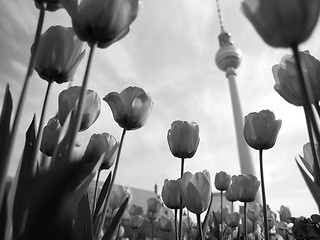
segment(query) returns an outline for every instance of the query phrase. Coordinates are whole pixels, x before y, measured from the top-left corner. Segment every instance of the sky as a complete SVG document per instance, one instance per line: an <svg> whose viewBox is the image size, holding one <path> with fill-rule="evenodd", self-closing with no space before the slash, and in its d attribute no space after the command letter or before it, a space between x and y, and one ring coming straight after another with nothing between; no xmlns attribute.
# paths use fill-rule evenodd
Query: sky
<svg viewBox="0 0 320 240"><path fill-rule="evenodd" d="M95 90L101 98L110 92L120 92L128 86L140 87L150 94L154 103L152 112L147 124L140 129L128 132L125 138L116 179L117 184L129 186L153 191L156 183L160 192L165 179L177 179L180 175L180 160L172 156L167 143L167 132L172 122L176 120L194 121L200 125L200 145L194 157L185 161L185 170L193 173L207 169L211 173L212 183L217 172L224 171L232 175L240 175L240 169L229 87L224 72L220 71L215 64L215 55L219 48L218 37L220 30L215 0L144 0L142 9L132 25L129 33L125 38L106 49L98 49L95 53L90 74L88 88ZM271 48L263 41L241 11L241 1L235 0L220 1L222 18L225 30L229 32L235 45L241 49L243 56L241 64L237 70L237 84L243 115L268 109L274 112L277 119L282 119L282 124L277 141L274 147L264 152L265 185L268 203L273 211L279 210L281 205L288 206L294 216L309 216L318 210L294 160L303 154L303 145L309 141L302 108L291 105L281 98L273 88L274 82L271 69L286 54L291 54L290 49ZM0 0L0 103L2 103L6 84L9 82L15 108L18 101L30 56L30 47L33 42L39 12L32 1L17 0L13 1ZM46 83L34 72L32 79L19 130L9 174L14 175L20 158L25 136L25 132L34 114L39 118L46 87ZM102 101L101 113L97 121L86 131L77 136L83 152L92 134L106 132L113 135L120 140L122 130L113 119L111 111L107 103ZM54 25L71 26L71 21L65 10L61 9L53 13L46 13L43 31ZM318 24L311 37L300 46L300 50L309 50L315 58L320 58L320 43L317 37L320 33L320 28ZM49 108L46 114L46 122L56 113L58 95L68 84L55 85L50 93ZM80 65L74 79L74 85L81 85L89 51L87 48L87 53ZM259 178L259 168L258 151L249 149Z"/></svg>

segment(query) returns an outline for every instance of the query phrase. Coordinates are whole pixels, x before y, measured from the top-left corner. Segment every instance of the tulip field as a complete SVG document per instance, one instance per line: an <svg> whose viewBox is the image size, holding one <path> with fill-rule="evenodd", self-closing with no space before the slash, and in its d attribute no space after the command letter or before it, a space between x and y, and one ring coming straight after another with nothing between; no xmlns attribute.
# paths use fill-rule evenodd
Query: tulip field
<svg viewBox="0 0 320 240"><path fill-rule="evenodd" d="M270 110L249 113L244 119L243 136L247 145L259 153L259 174L244 174L232 175L219 169L213 177L207 168L196 172L185 171L185 160L194 157L200 144L199 124L191 121L173 120L167 134L168 152L180 163L179 176L174 179L163 179L160 195L145 200L146 211L140 206L131 203L132 195L130 188L115 184L124 141L128 133L133 135L149 121L154 103L151 95L145 89L131 85L118 92L110 91L101 99L95 90L88 88L91 67L97 49L105 49L126 37L129 33L131 24L138 19L142 4L139 0L33 0L39 12L39 17L33 43L30 47L30 59L19 99L13 101L9 82L5 91L0 119L0 213L0 240L137 240L143 239L180 240L261 240L283 240L320 239L320 217L319 212L309 216L292 216L290 208L284 205L277 209L269 208L264 173L264 153L275 146L283 122ZM320 169L319 152L320 132L319 128L320 112L319 102L320 98L320 62L307 51L300 51L299 46L309 38L319 18L320 0L242 0L242 11L263 41L271 47L289 48L293 54L284 56L279 63L272 68L276 92L288 103L302 108L305 116L309 141L304 147L304 155L296 161L300 172L315 202L320 210ZM34 117L28 129L25 129L25 141L16 175L12 179L7 177L16 142L18 127L25 120L22 113L23 103L28 96L28 86L34 71L47 85L40 118ZM96 133L91 136L83 154L77 153L77 136L91 127L100 116L102 103L110 108L114 122L122 130L119 142L110 132ZM60 8L65 8L73 27L53 26L43 30L46 14L53 13ZM46 123L45 118L52 85L66 83L66 88L59 93L57 113ZM74 85L73 79L85 55L88 56L81 86ZM219 210L213 210L213 192L219 192ZM153 173L136 173L137 177ZM102 172L108 174L104 180L101 176Z"/></svg>

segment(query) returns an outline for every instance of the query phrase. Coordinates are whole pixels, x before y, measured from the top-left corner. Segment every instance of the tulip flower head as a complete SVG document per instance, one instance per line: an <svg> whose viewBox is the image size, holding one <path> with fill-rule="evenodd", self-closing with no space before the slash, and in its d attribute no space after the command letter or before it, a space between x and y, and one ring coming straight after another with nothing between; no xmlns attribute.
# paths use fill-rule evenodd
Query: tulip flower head
<svg viewBox="0 0 320 240"><path fill-rule="evenodd" d="M215 182L214 182L216 189L220 191L224 191L227 190L230 184L231 180L231 175L230 175L223 171L218 172L220 173L216 173L215 178Z"/></svg>
<svg viewBox="0 0 320 240"><path fill-rule="evenodd" d="M304 164L304 165L308 171L313 177L314 175L314 158L313 156L310 141L303 146L303 158L301 155L300 158ZM318 144L314 144L316 152L317 158L319 158L320 149Z"/></svg>
<svg viewBox="0 0 320 240"><path fill-rule="evenodd" d="M240 221L241 215L240 213L236 212L230 212L232 213L228 213L225 217L225 222L229 227L233 228L238 226Z"/></svg>
<svg viewBox="0 0 320 240"><path fill-rule="evenodd" d="M138 129L145 125L146 122L151 113L153 103L150 95L145 92L142 88L134 87L131 86L123 90L120 94L116 92L112 92L106 95L103 100L107 102L111 109L114 119L119 125L122 128L129 130L133 130Z"/></svg>
<svg viewBox="0 0 320 240"><path fill-rule="evenodd" d="M180 199L181 197L179 189L180 188L180 184L179 180L171 180L165 179L164 184L161 195L164 203L168 208L173 209L179 209L180 207Z"/></svg>
<svg viewBox="0 0 320 240"><path fill-rule="evenodd" d="M279 214L280 218L280 222L281 221L289 223L290 222L289 219L290 218L292 217L291 212L289 208L290 207L282 206L280 208Z"/></svg>
<svg viewBox="0 0 320 240"><path fill-rule="evenodd" d="M129 219L129 224L128 222L129 227L133 228L134 229L140 228L144 220L144 217L140 215L131 215Z"/></svg>
<svg viewBox="0 0 320 240"><path fill-rule="evenodd" d="M42 3L44 3L46 4L46 6L45 10L52 12L53 12L61 8L62 8L62 3L61 5L60 0L35 0L35 5L39 10Z"/></svg>
<svg viewBox="0 0 320 240"><path fill-rule="evenodd" d="M131 190L129 187L125 187L120 185L115 185L112 191L110 199L109 206L113 211L118 208L120 208L123 203L127 197L130 197L130 200L132 195Z"/></svg>
<svg viewBox="0 0 320 240"><path fill-rule="evenodd" d="M148 205L148 211L152 212L153 213L158 213L160 211L161 207L161 203L160 199L151 197L150 199L149 197L147 201Z"/></svg>
<svg viewBox="0 0 320 240"><path fill-rule="evenodd" d="M168 130L167 139L169 146L170 149L173 155L178 158L192 158L196 152L199 144L200 139L199 136L199 126L197 123L193 122L182 121L176 120L178 121L175 121L171 124L171 128Z"/></svg>
<svg viewBox="0 0 320 240"><path fill-rule="evenodd" d="M262 211L262 206L260 206L260 204L253 202L249 204L248 203L247 214L248 218L253 222L257 222L259 219L260 215Z"/></svg>
<svg viewBox="0 0 320 240"><path fill-rule="evenodd" d="M185 172L182 177L180 183L180 191L183 201L183 203L189 211L196 214L200 214L205 211L208 207L210 202L211 188L211 181L210 174L207 170L193 174L189 172Z"/></svg>
<svg viewBox="0 0 320 240"><path fill-rule="evenodd" d="M142 207L135 204L132 204L130 208L129 213L131 215L143 215L143 209Z"/></svg>
<svg viewBox="0 0 320 240"><path fill-rule="evenodd" d="M235 174L231 179L231 183L226 191L225 196L227 200L231 202L235 202L238 201L239 197L239 194L240 186L238 182L234 180L236 178Z"/></svg>
<svg viewBox="0 0 320 240"><path fill-rule="evenodd" d="M130 26L137 16L139 8L139 0L60 0L60 1L71 17L73 27L76 33L82 41L86 41L91 46L96 43L101 48L105 48L117 41L121 39L128 34Z"/></svg>
<svg viewBox="0 0 320 240"><path fill-rule="evenodd" d="M272 71L275 82L274 88L279 94L282 97L288 102L296 106L302 106L306 104L304 98L300 85L299 76L298 76L296 63L293 55L285 55L280 61L280 63L273 66ZM310 86L313 95L311 99L313 103L320 101L320 84L318 80L320 76L320 61L314 57L307 51L303 52L298 52L301 60L302 69L304 73L305 81L307 81Z"/></svg>
<svg viewBox="0 0 320 240"><path fill-rule="evenodd" d="M160 228L162 231L171 232L169 231L173 230L173 223L171 219L167 217L163 216L161 216L158 221L159 221Z"/></svg>
<svg viewBox="0 0 320 240"><path fill-rule="evenodd" d="M93 134L90 139L84 154L84 159L86 159L89 161L94 161L99 159L103 153L105 153L104 158L101 163L100 170L105 169L109 169L114 164L119 144L116 140L115 137L107 133L103 133L101 134Z"/></svg>
<svg viewBox="0 0 320 240"><path fill-rule="evenodd" d="M85 54L84 45L80 40L75 34L72 28L68 28L61 26L51 26L46 32L42 34L40 38L39 43L38 51L35 63L35 69L41 78L49 82L53 82L54 81L59 84L73 80L74 75L79 65ZM31 51L33 51L33 47Z"/></svg>
<svg viewBox="0 0 320 240"><path fill-rule="evenodd" d="M80 131L83 131L87 129L96 121L100 114L101 105L101 101L99 95L95 91L88 89L85 99L85 104L80 127ZM59 95L58 102L58 118L61 125L63 125L69 114L77 105L80 94L81 88L80 86L75 86L62 91Z"/></svg>
<svg viewBox="0 0 320 240"><path fill-rule="evenodd" d="M260 185L260 182L255 175L251 174L247 175L241 174L242 175L235 176L233 177L231 186L233 184L239 188L238 191L238 200L242 202L252 202L255 200L256 194Z"/></svg>
<svg viewBox="0 0 320 240"><path fill-rule="evenodd" d="M299 44L307 40L311 34L318 20L320 7L320 2L317 0L303 0L305 1L297 0L244 0L242 3L242 9L245 15L265 42L271 46L276 47L291 47Z"/></svg>
<svg viewBox="0 0 320 240"><path fill-rule="evenodd" d="M282 120L276 120L274 113L269 110L263 110L258 113L254 112L248 114L245 118L245 122L243 131L244 137L248 145L253 148L257 150L269 149L273 147L275 143L280 129L282 124Z"/></svg>
<svg viewBox="0 0 320 240"><path fill-rule="evenodd" d="M52 156L56 146L57 146L60 134L62 130L62 128L59 122L56 118L51 118L48 122L46 126L44 127L42 137L40 148L40 151L46 155L48 156Z"/></svg>

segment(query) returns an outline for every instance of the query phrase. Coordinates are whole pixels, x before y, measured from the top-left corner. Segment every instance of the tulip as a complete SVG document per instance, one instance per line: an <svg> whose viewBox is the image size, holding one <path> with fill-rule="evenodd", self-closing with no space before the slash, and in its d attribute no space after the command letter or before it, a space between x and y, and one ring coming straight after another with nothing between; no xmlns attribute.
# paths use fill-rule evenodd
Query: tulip
<svg viewBox="0 0 320 240"><path fill-rule="evenodd" d="M292 215L291 216L291 212L289 208L284 206L281 206L280 209L279 213L280 217L280 221L286 222L288 223L290 222L289 219Z"/></svg>
<svg viewBox="0 0 320 240"><path fill-rule="evenodd" d="M233 202L238 201L239 197L239 191L240 187L238 183L238 182L233 181L233 179L237 176L233 176L232 179L231 183L226 191L225 196L227 200L233 203Z"/></svg>
<svg viewBox="0 0 320 240"><path fill-rule="evenodd" d="M314 158L313 156L310 142L309 142L303 146L303 158L301 155L300 158L304 164L304 165L311 175L314 176ZM315 149L317 158L319 159L319 150L320 152L319 146L318 144L314 144Z"/></svg>
<svg viewBox="0 0 320 240"><path fill-rule="evenodd" d="M226 215L230 214L229 213L229 208L227 207L223 207L222 209L222 213L221 210L218 210L214 212L214 214L216 218L218 224L220 224L224 222L225 220Z"/></svg>
<svg viewBox="0 0 320 240"><path fill-rule="evenodd" d="M135 204L132 204L130 208L129 213L131 215L143 215L143 209L142 207Z"/></svg>
<svg viewBox="0 0 320 240"><path fill-rule="evenodd" d="M276 142L277 136L282 124L282 120L275 120L275 114L269 110L263 110L258 113L254 112L248 114L245 118L245 123L243 131L244 137L248 145L253 148L259 150L272 148Z"/></svg>
<svg viewBox="0 0 320 240"><path fill-rule="evenodd" d="M81 122L80 131L83 131L89 128L96 120L100 116L101 102L100 98L95 91L88 89L86 95L85 100L85 104ZM81 86L75 86L62 91L59 95L58 103L58 118L61 125L63 125L69 114L77 105L79 96L81 90Z"/></svg>
<svg viewBox="0 0 320 240"><path fill-rule="evenodd" d="M44 127L43 132L42 139L40 147L40 151L46 155L48 156L52 156L56 146L57 146L59 138L62 128L59 122L56 118L51 118L48 122L46 126Z"/></svg>
<svg viewBox="0 0 320 240"><path fill-rule="evenodd" d="M49 11L53 12L61 8L62 8L62 3L61 5L60 0L35 0L35 5L38 9L42 8L40 7L42 3L45 3L46 5L46 10Z"/></svg>
<svg viewBox="0 0 320 240"><path fill-rule="evenodd" d="M179 181L177 180L171 180L165 179L163 188L162 189L162 194L161 192L162 199L164 203L168 208L173 209L179 209L180 207L180 200L181 196L179 191L180 185Z"/></svg>
<svg viewBox="0 0 320 240"><path fill-rule="evenodd" d="M112 92L108 94L103 98L109 105L113 114L114 120L118 123L121 128L128 130L133 130L138 129L144 126L151 112L153 103L150 95L145 92L142 88L134 87L131 86L123 90L120 94L116 92Z"/></svg>
<svg viewBox="0 0 320 240"><path fill-rule="evenodd" d="M140 228L144 220L144 217L140 215L131 215L129 219L129 224L128 222L129 227L133 228L134 229Z"/></svg>
<svg viewBox="0 0 320 240"><path fill-rule="evenodd" d="M319 15L320 3L318 0L303 0L305 1L297 0L244 0L242 3L242 9L245 15L265 42L271 46L276 47L292 47L293 45L297 45L307 40L311 34L318 20Z"/></svg>
<svg viewBox="0 0 320 240"><path fill-rule="evenodd" d="M235 176L232 181L233 181L231 185L234 184L239 188L238 192L239 196L238 195L238 200L242 202L252 202L255 200L256 194L260 185L260 182L255 175L251 174L247 175L241 174L242 175Z"/></svg>
<svg viewBox="0 0 320 240"><path fill-rule="evenodd" d="M193 175L193 174L189 172L185 172L182 177L180 183L180 193L183 199L183 203L189 211L196 214L200 214L204 212L208 207L210 202L211 188L210 175L208 171L204 171L202 172L198 172Z"/></svg>
<svg viewBox="0 0 320 240"><path fill-rule="evenodd" d="M100 170L105 169L109 169L114 164L119 144L116 140L115 137L107 133L103 133L101 134L93 134L90 139L84 154L84 159L88 159L90 161L99 160L99 159L104 152L105 154L100 167Z"/></svg>
<svg viewBox="0 0 320 240"><path fill-rule="evenodd" d="M215 178L215 185L216 189L220 191L224 191L227 190L230 184L231 180L231 176L225 172L223 171L218 172L220 173L216 173Z"/></svg>
<svg viewBox="0 0 320 240"><path fill-rule="evenodd" d="M54 81L59 84L70 81L72 80L76 71L78 66L85 55L85 51L82 43L75 34L72 28L68 28L60 26L51 26L46 32L42 34L40 38L37 56L35 64L35 69L41 78L49 82L53 82Z"/></svg>
<svg viewBox="0 0 320 240"><path fill-rule="evenodd" d="M248 218L253 222L257 222L259 219L262 209L263 208L259 205L261 204L255 203L251 203L248 205L247 214Z"/></svg>
<svg viewBox="0 0 320 240"><path fill-rule="evenodd" d="M169 232L173 229L173 225L172 220L167 217L163 216L161 216L158 221L159 221L160 229L163 231Z"/></svg>
<svg viewBox="0 0 320 240"><path fill-rule="evenodd" d="M115 187L112 191L110 199L109 206L112 210L114 210L121 207L121 206L126 199L127 197L131 197L132 195L131 190L129 187L125 187L120 185L121 186L115 186Z"/></svg>
<svg viewBox="0 0 320 240"><path fill-rule="evenodd" d="M232 212L228 214L225 217L225 222L229 227L233 228L238 226L240 221L241 216L240 213L236 212Z"/></svg>
<svg viewBox="0 0 320 240"><path fill-rule="evenodd" d="M285 55L280 61L280 63L273 66L272 70L275 81L274 89L278 92L280 96L284 98L288 102L297 106L303 106L308 103L305 102L298 75L296 63L293 55ZM300 57L305 79L308 83L312 92L312 103L317 103L320 99L320 85L318 80L320 76L320 64L319 60L314 57L307 51L303 52L298 52Z"/></svg>
<svg viewBox="0 0 320 240"><path fill-rule="evenodd" d="M139 0L84 0L80 1L76 0L60 0L60 1L71 17L73 27L76 33L82 41L88 42L90 46L96 44L101 48L105 48L127 35L131 24L135 19L138 13L139 7Z"/></svg>
<svg viewBox="0 0 320 240"><path fill-rule="evenodd" d="M156 213L160 211L161 206L161 202L160 199L151 197L150 199L149 197L147 201L148 205L148 211L152 213Z"/></svg>
<svg viewBox="0 0 320 240"><path fill-rule="evenodd" d="M168 130L167 139L169 146L170 149L173 155L178 158L192 158L195 154L197 150L199 143L200 140L199 135L199 127L197 123L193 122L190 123L186 121L174 121L171 125L171 129Z"/></svg>

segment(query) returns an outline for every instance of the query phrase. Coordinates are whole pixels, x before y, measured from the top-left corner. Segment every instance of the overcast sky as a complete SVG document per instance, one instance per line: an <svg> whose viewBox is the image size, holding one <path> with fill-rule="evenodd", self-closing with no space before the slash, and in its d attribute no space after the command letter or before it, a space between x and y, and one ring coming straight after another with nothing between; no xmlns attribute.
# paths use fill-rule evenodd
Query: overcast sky
<svg viewBox="0 0 320 240"><path fill-rule="evenodd" d="M240 172L231 101L228 84L224 74L215 66L215 55L219 48L218 39L220 29L214 0L144 0L142 10L132 25L130 33L122 40L106 49L98 49L95 54L88 88L95 90L102 98L111 91L119 92L130 85L141 87L152 96L154 103L152 114L146 125L141 129L128 132L125 139L116 182L125 185L150 190L157 184L160 192L165 178L172 179L178 178L180 173L180 160L173 157L169 149L166 136L171 124L174 120L196 121L200 127L200 145L194 157L185 161L185 170L193 172L209 169L213 180L216 173L222 170L232 175ZM240 0L227 0L220 3L225 30L231 33L233 41L243 52L243 60L237 71L237 84L244 116L251 112L269 109L283 121L276 145L271 149L264 152L264 163L267 201L274 211L280 210L280 205L289 206L294 216L308 216L317 212L317 208L295 163L295 158L302 154L302 147L308 141L307 132L304 120L303 109L291 105L281 98L273 89L274 82L271 70L272 66L278 63L283 55L291 53L289 49L274 49L265 44L242 13L240 9ZM33 1L15 0L13 1L0 1L0 99L2 103L6 83L10 83L15 108L17 104L30 54L30 47L33 41L39 11L34 6ZM24 141L24 133L35 112L39 116L45 92L46 83L34 73L18 137L17 147L14 156L15 160L10 166L10 174L14 175ZM101 114L97 122L85 132L78 136L83 152L90 137L94 133L108 132L120 140L121 130L114 121L108 105L103 101ZM63 9L56 12L46 14L43 32L52 25L71 26L69 17ZM319 25L311 38L301 46L301 50L309 50L314 57L320 58ZM57 112L57 96L67 85L53 85L46 121ZM76 85L81 85L88 54L86 54L74 79ZM258 173L258 151L250 150Z"/></svg>

